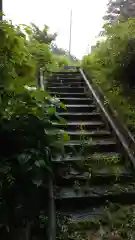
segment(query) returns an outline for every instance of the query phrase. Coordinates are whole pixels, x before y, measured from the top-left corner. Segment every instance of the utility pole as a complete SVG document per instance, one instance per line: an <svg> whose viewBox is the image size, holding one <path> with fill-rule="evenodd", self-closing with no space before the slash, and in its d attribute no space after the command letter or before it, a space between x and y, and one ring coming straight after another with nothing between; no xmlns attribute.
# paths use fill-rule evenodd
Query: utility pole
<svg viewBox="0 0 135 240"><path fill-rule="evenodd" d="M89 55L89 52L90 44L88 44L87 49L87 55Z"/></svg>
<svg viewBox="0 0 135 240"><path fill-rule="evenodd" d="M69 42L69 56L71 53L71 48L72 34L72 10L71 8L70 17L70 29Z"/></svg>
<svg viewBox="0 0 135 240"><path fill-rule="evenodd" d="M4 19L3 18L2 14L3 12L3 0L0 0L0 20Z"/></svg>

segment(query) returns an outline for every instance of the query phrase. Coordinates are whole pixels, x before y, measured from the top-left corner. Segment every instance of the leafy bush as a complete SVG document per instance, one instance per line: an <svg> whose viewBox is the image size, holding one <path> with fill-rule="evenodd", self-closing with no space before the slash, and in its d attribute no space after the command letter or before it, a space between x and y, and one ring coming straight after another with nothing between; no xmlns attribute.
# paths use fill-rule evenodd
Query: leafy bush
<svg viewBox="0 0 135 240"><path fill-rule="evenodd" d="M3 86L5 87L7 82L8 86L12 87L11 85L16 83L18 84L24 82L28 83L29 82L35 78L35 69L36 67L34 59L32 57L26 44L27 42L25 34L21 36L20 33L21 31L19 26L13 26L12 23L5 21L1 21L0 24L0 75L1 87Z"/></svg>
<svg viewBox="0 0 135 240"><path fill-rule="evenodd" d="M78 224L75 221L75 223L72 221L70 216L68 214L67 216L63 214L58 214L58 212L56 216L57 226L57 232L56 239L61 240L72 240L70 239L77 240L86 240L87 238L86 234L85 229L82 229L81 227L77 229Z"/></svg>
<svg viewBox="0 0 135 240"><path fill-rule="evenodd" d="M87 72L92 75L94 80L100 85L105 94L112 105L117 111L122 119L126 122L131 129L134 130L135 115L134 100L134 94L135 80L134 82L135 75L134 71L135 53L135 20L130 18L127 22L123 23L118 23L112 26L106 24L104 27L104 32L105 40L100 43L90 55L83 58L82 65Z"/></svg>
<svg viewBox="0 0 135 240"><path fill-rule="evenodd" d="M46 228L46 217L48 193L48 176L52 174L51 167L51 161L57 154L62 155L64 150L63 143L66 137L53 127L52 120L60 121L57 116L56 111L56 107L48 93L36 88L35 86L36 80L36 74L40 66L46 69L51 68L51 63L53 66L53 59L49 44L41 43L34 39L30 40L26 37L25 32L31 34L31 28L24 26L13 26L11 22L5 21L0 21L0 28L0 91L0 141L1 145L0 152L0 233L2 239L8 238L13 239L19 239L22 235L26 240L30 234L30 229L38 227L39 231L42 224L45 232ZM54 131L54 135L48 133ZM34 88L29 87L34 85Z"/></svg>
<svg viewBox="0 0 135 240"><path fill-rule="evenodd" d="M54 43L55 40L57 35L56 33L52 34L49 33L49 27L45 25L42 31L41 29L40 31L39 27L32 23L32 26L30 30L31 30L29 36L30 41L29 42L29 46L31 50L32 55L35 57L38 65L38 67L42 67L43 70L48 71L53 71L62 70L64 69L64 65L72 65L76 63L77 61L77 59L72 56L70 59L69 53L62 49L57 47Z"/></svg>
<svg viewBox="0 0 135 240"><path fill-rule="evenodd" d="M48 95L39 90L30 93L29 90L24 89L20 92L14 91L6 92L8 99L8 104L1 117L0 128L0 140L1 144L0 155L1 159L0 166L1 177L0 175L0 195L1 199L0 208L1 215L0 220L1 226L8 227L10 236L14 233L14 228L22 226L27 222L33 223L40 214L40 212L46 209L47 202L48 174L51 170L51 160L57 153L61 154L63 149L61 145L56 145L55 141L60 139L60 134L53 127L51 119L55 113L55 108L50 102ZM56 134L54 136L49 135L49 131L54 129Z"/></svg>

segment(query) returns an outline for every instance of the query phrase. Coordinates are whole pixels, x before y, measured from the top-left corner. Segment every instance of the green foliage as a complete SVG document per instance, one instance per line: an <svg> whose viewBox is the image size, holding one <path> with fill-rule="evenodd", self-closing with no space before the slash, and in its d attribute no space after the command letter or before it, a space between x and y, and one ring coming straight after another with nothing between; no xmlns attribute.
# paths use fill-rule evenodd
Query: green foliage
<svg viewBox="0 0 135 240"><path fill-rule="evenodd" d="M66 57L68 60L74 64L78 62L79 62L77 58L73 55L71 53L69 56L69 51L66 50L58 47L56 44L51 44L51 47L52 51L55 55L62 56Z"/></svg>
<svg viewBox="0 0 135 240"><path fill-rule="evenodd" d="M32 23L32 27L28 30L31 30L29 37L30 40L29 45L30 51L34 56L36 60L37 66L40 67L47 72L55 71L59 70L63 70L65 65L72 65L77 62L75 61L78 60L74 57L70 58L68 53L62 49L57 47L56 44L52 43L55 41L57 35L56 33L52 34L49 33L49 29L48 26L45 25L43 29L41 30L40 31L39 27Z"/></svg>
<svg viewBox="0 0 135 240"><path fill-rule="evenodd" d="M30 24L32 25L32 33L30 37L31 40L35 40L39 42L39 43L50 44L51 44L51 42L55 40L57 35L56 33L52 34L48 33L49 31L49 27L46 25L45 24L43 30L40 30L38 26L37 27L34 23Z"/></svg>
<svg viewBox="0 0 135 240"><path fill-rule="evenodd" d="M53 57L48 44L38 42L37 40L32 40L34 41L30 41L28 46L29 48L30 53L31 53L34 58L36 62L37 69L41 68L45 70L45 71L49 71L51 68L52 63L53 65Z"/></svg>
<svg viewBox="0 0 135 240"><path fill-rule="evenodd" d="M135 210L134 205L132 206L122 206L115 204L110 204L107 208L106 206L104 213L102 217L101 222L103 225L107 225L110 232L116 232L120 235L125 239L131 239L131 237L134 237L134 233L135 221L134 214Z"/></svg>
<svg viewBox="0 0 135 240"><path fill-rule="evenodd" d="M86 232L89 231L91 235L93 233L97 235L99 239L125 239L127 240L134 239L134 235L135 219L134 215L135 211L135 207L134 205L130 206L124 206L116 204L108 203L103 209L101 206L101 210L99 207L99 215L97 212L96 217L94 214L94 217L88 220L79 222L72 222L72 231L76 232L79 231L79 232L84 231ZM121 236L122 238L114 238L111 236Z"/></svg>
<svg viewBox="0 0 135 240"><path fill-rule="evenodd" d="M124 121L132 131L135 134L135 114L134 101L135 77L134 73L135 53L135 19L130 19L124 23L120 22L112 26L107 24L104 27L104 40L97 44L95 48L89 56L84 56L82 62L82 66L88 75L93 81L93 85L95 83L101 87L105 96L106 102L103 103L109 102L117 112L119 117L122 122ZM101 239L113 239L112 236L115 235L120 236L124 239L134 239L134 206L121 206L111 204L106 207L104 213L100 215L100 217L94 221L87 221L79 224L77 229L84 228L93 230L93 226L97 227L100 231L101 228L103 235ZM102 159L102 156L100 156L101 162L105 161L104 162L107 166L111 167L113 166L115 172L116 178L116 182L120 173L119 168L115 168L120 165L120 158L112 158ZM122 190L120 185L116 183L113 186L115 192ZM95 155L94 158L98 158L100 157ZM95 169L97 162L94 162ZM89 166L87 162L86 164L87 168ZM124 189L127 191L129 189Z"/></svg>
<svg viewBox="0 0 135 240"><path fill-rule="evenodd" d="M20 34L17 34L21 32L21 31L19 26L16 27L11 24L13 23L9 23L6 21L2 21L4 22L0 22L0 37L1 35L0 42L0 76L1 86L6 84L7 81L8 85L8 86L12 87L11 85L16 83L16 79L18 81L17 84L18 84L25 81L25 82L29 82L34 79L35 75L35 64L34 60L31 55L30 56L29 50L26 46L27 41L25 35L20 36ZM10 79L13 81L9 84Z"/></svg>
<svg viewBox="0 0 135 240"><path fill-rule="evenodd" d="M1 159L0 168L1 172L0 181L0 194L1 198L0 211L1 212L0 223L3 225L4 220L4 225L10 227L11 222L18 223L18 217L22 225L24 220L33 222L36 217L45 205L46 200L48 171L51 171L51 159L58 153L59 155L63 148L52 143L61 137L56 132L55 136L50 136L48 131L53 129L51 118L56 112L50 113L50 108L53 108L53 105L49 103L50 101L47 94L39 90L30 93L28 90L24 89L21 93L16 91L10 91L10 95L8 101L10 104L6 108L6 116L4 110L1 119L0 129L1 141L1 148L0 155ZM6 216L5 212L9 213ZM9 151L5 151L6 148Z"/></svg>
<svg viewBox="0 0 135 240"><path fill-rule="evenodd" d="M28 40L24 32L31 34L31 28L24 25L18 26L13 26L11 22L5 21L0 21L0 84L0 141L1 145L0 154L0 235L4 232L2 239L10 237L12 239L19 239L17 233L21 228L20 235L23 228L26 232L30 229L44 225L44 230L46 227L46 217L48 193L48 175L52 174L51 160L58 155L62 155L64 150L63 142L69 139L55 128L52 122L54 118L58 121L60 121L56 113L56 107L54 102L47 92L40 90L35 87L36 79L36 74L40 66L46 70L50 69L54 62L52 53L48 44L39 41L34 39ZM56 133L51 135L52 130ZM33 86L36 88L31 88Z"/></svg>
<svg viewBox="0 0 135 240"><path fill-rule="evenodd" d="M135 111L134 106L134 101L135 75L134 71L135 59L135 20L130 18L127 22L123 23L118 23L113 26L107 25L104 26L105 40L100 43L90 55L83 58L82 65L85 70L93 77L94 81L100 85L106 96L109 101L119 114L120 118L123 119L126 124L133 130L134 128Z"/></svg>
<svg viewBox="0 0 135 240"><path fill-rule="evenodd" d="M71 240L69 239L78 240L84 240L88 239L86 237L86 233L82 231L81 233L80 229L77 229L76 227L76 223L74 227L74 225L71 219L70 215L65 216L64 214L57 214L57 234L56 239L61 240Z"/></svg>

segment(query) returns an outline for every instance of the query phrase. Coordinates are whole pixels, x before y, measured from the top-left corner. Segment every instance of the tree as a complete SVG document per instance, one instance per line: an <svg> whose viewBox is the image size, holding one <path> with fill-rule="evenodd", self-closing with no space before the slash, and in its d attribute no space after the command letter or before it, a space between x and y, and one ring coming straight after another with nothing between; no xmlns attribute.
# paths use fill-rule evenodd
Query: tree
<svg viewBox="0 0 135 240"><path fill-rule="evenodd" d="M45 24L43 30L40 30L38 26L37 27L34 23L30 24L32 25L32 33L30 39L32 40L36 40L41 43L49 44L56 39L57 34L56 33L52 34L50 34L48 33L49 29L50 28L46 25Z"/></svg>
<svg viewBox="0 0 135 240"><path fill-rule="evenodd" d="M41 29L40 31L39 27L32 23L32 28L30 29L29 40L30 40L28 44L29 45L29 49L31 53L36 61L38 69L41 68L46 71L46 75L48 71L49 72L57 70L59 67L59 69L63 69L64 65L72 65L77 62L77 59L73 55L69 56L69 52L61 48L60 48L53 42L56 38L56 33L52 34L49 33L49 28L45 25L42 31Z"/></svg>
<svg viewBox="0 0 135 240"><path fill-rule="evenodd" d="M125 21L127 21L129 17L130 18L134 18L135 16L135 0L109 0L107 13L104 17L103 19L107 21L107 22L111 24L115 24L118 20Z"/></svg>
<svg viewBox="0 0 135 240"><path fill-rule="evenodd" d="M57 55L60 56L64 56L68 58L69 60L74 61L78 61L76 57L75 56L71 54L72 55L69 55L69 51L66 50L62 48L59 48L56 44L52 44L51 47L52 52Z"/></svg>

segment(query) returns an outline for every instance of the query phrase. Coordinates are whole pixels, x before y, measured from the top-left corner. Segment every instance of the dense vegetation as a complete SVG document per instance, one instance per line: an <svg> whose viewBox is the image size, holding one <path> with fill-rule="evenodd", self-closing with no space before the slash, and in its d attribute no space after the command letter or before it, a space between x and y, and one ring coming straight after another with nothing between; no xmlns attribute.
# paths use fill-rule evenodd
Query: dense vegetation
<svg viewBox="0 0 135 240"><path fill-rule="evenodd" d="M135 61L135 19L129 19L125 22L118 22L114 25L109 24L105 24L103 33L106 40L101 41L95 48L90 55L83 58L82 65L87 72L93 76L93 80L97 82L104 92L108 99L112 105L117 111L121 119L129 126L132 131L135 130L135 109L134 105L135 73L134 69Z"/></svg>
<svg viewBox="0 0 135 240"><path fill-rule="evenodd" d="M101 33L101 41L97 43L95 47L92 52L88 56L84 56L82 62L82 66L89 77L93 79L93 84L96 83L102 90L106 98L106 101L109 102L117 113L121 121L125 123L135 136L135 72L134 70L135 62L135 0L110 0L108 6L107 13L104 18L106 22ZM121 239L121 238L117 238L117 234L122 236L122 240L123 239L134 239L134 206L127 207L119 206L115 206L111 207L109 206L104 219L102 223L102 219L93 222L98 225L98 229L102 228L105 219L109 227L111 232L116 232L116 238L109 237L106 239ZM93 223L87 222L83 222L84 226L88 224L89 228ZM108 216L110 219L109 221Z"/></svg>
<svg viewBox="0 0 135 240"><path fill-rule="evenodd" d="M109 0L108 3L108 7L107 12L104 18L106 22L101 33L103 40L97 43L97 44L92 52L89 56L84 56L82 63L82 65L87 72L93 76L93 80L98 83L107 98L111 104L117 112L122 122L123 120L134 133L135 129L135 116L134 97L135 81L134 83L135 75L134 67L135 63L135 6L135 0Z"/></svg>
<svg viewBox="0 0 135 240"><path fill-rule="evenodd" d="M49 34L49 30L46 24L42 31L33 23L31 27L23 25L19 26L13 26L12 22L4 21L0 21L0 86L1 90L0 99L1 103L0 108L0 144L1 142L0 155L1 159L0 164L0 233L1 239L23 239L28 240L31 236L43 238L47 237L47 226L48 184L49 176L52 174L50 160L58 154L64 154L63 141L68 140L68 136L62 134L53 127L52 120L62 121L57 116L55 103L45 90L35 88L40 67L45 73L45 77L48 77L51 71L55 71L59 69L63 69L64 65L75 65L77 60L74 56L68 56L68 52L56 46L55 41L57 33ZM103 35L105 40L101 41L90 55L83 58L82 65L87 72L101 87L111 104L117 111L122 119L130 128L135 134L135 109L134 105L135 81L135 73L134 69L135 61L135 19L130 17L134 17L134 13L133 8L128 9L128 1L110 1L109 4L107 19L108 23L104 25ZM104 221L104 224L109 223L110 232L117 230L123 237L128 238L127 233L130 233L134 227L134 208L125 208L118 206L113 206L105 212L104 218L93 223L87 222L82 224L83 229L95 224L99 229ZM57 215L57 224L58 234L57 239L84 239L83 233L78 234L77 229L80 225L71 228L70 220L68 217L63 219ZM48 135L51 130L55 130L56 135ZM134 0L132 4L134 8Z"/></svg>
<svg viewBox="0 0 135 240"><path fill-rule="evenodd" d="M1 20L0 25L0 101L0 142L1 144L0 153L0 233L1 239L29 239L30 236L46 236L47 222L47 218L48 180L51 173L51 159L58 154L63 154L63 142L69 138L64 134L60 133L54 129L51 119L61 121L57 116L56 111L56 107L51 98L46 92L36 87L36 83L39 70L40 67L47 72L54 71L71 62L64 55L63 58L53 54L51 47L52 42L55 38L55 35L50 35L46 26L43 30L38 32L36 26L29 27L24 25L18 26L13 26L11 22ZM55 134L50 136L49 130L55 130Z"/></svg>

